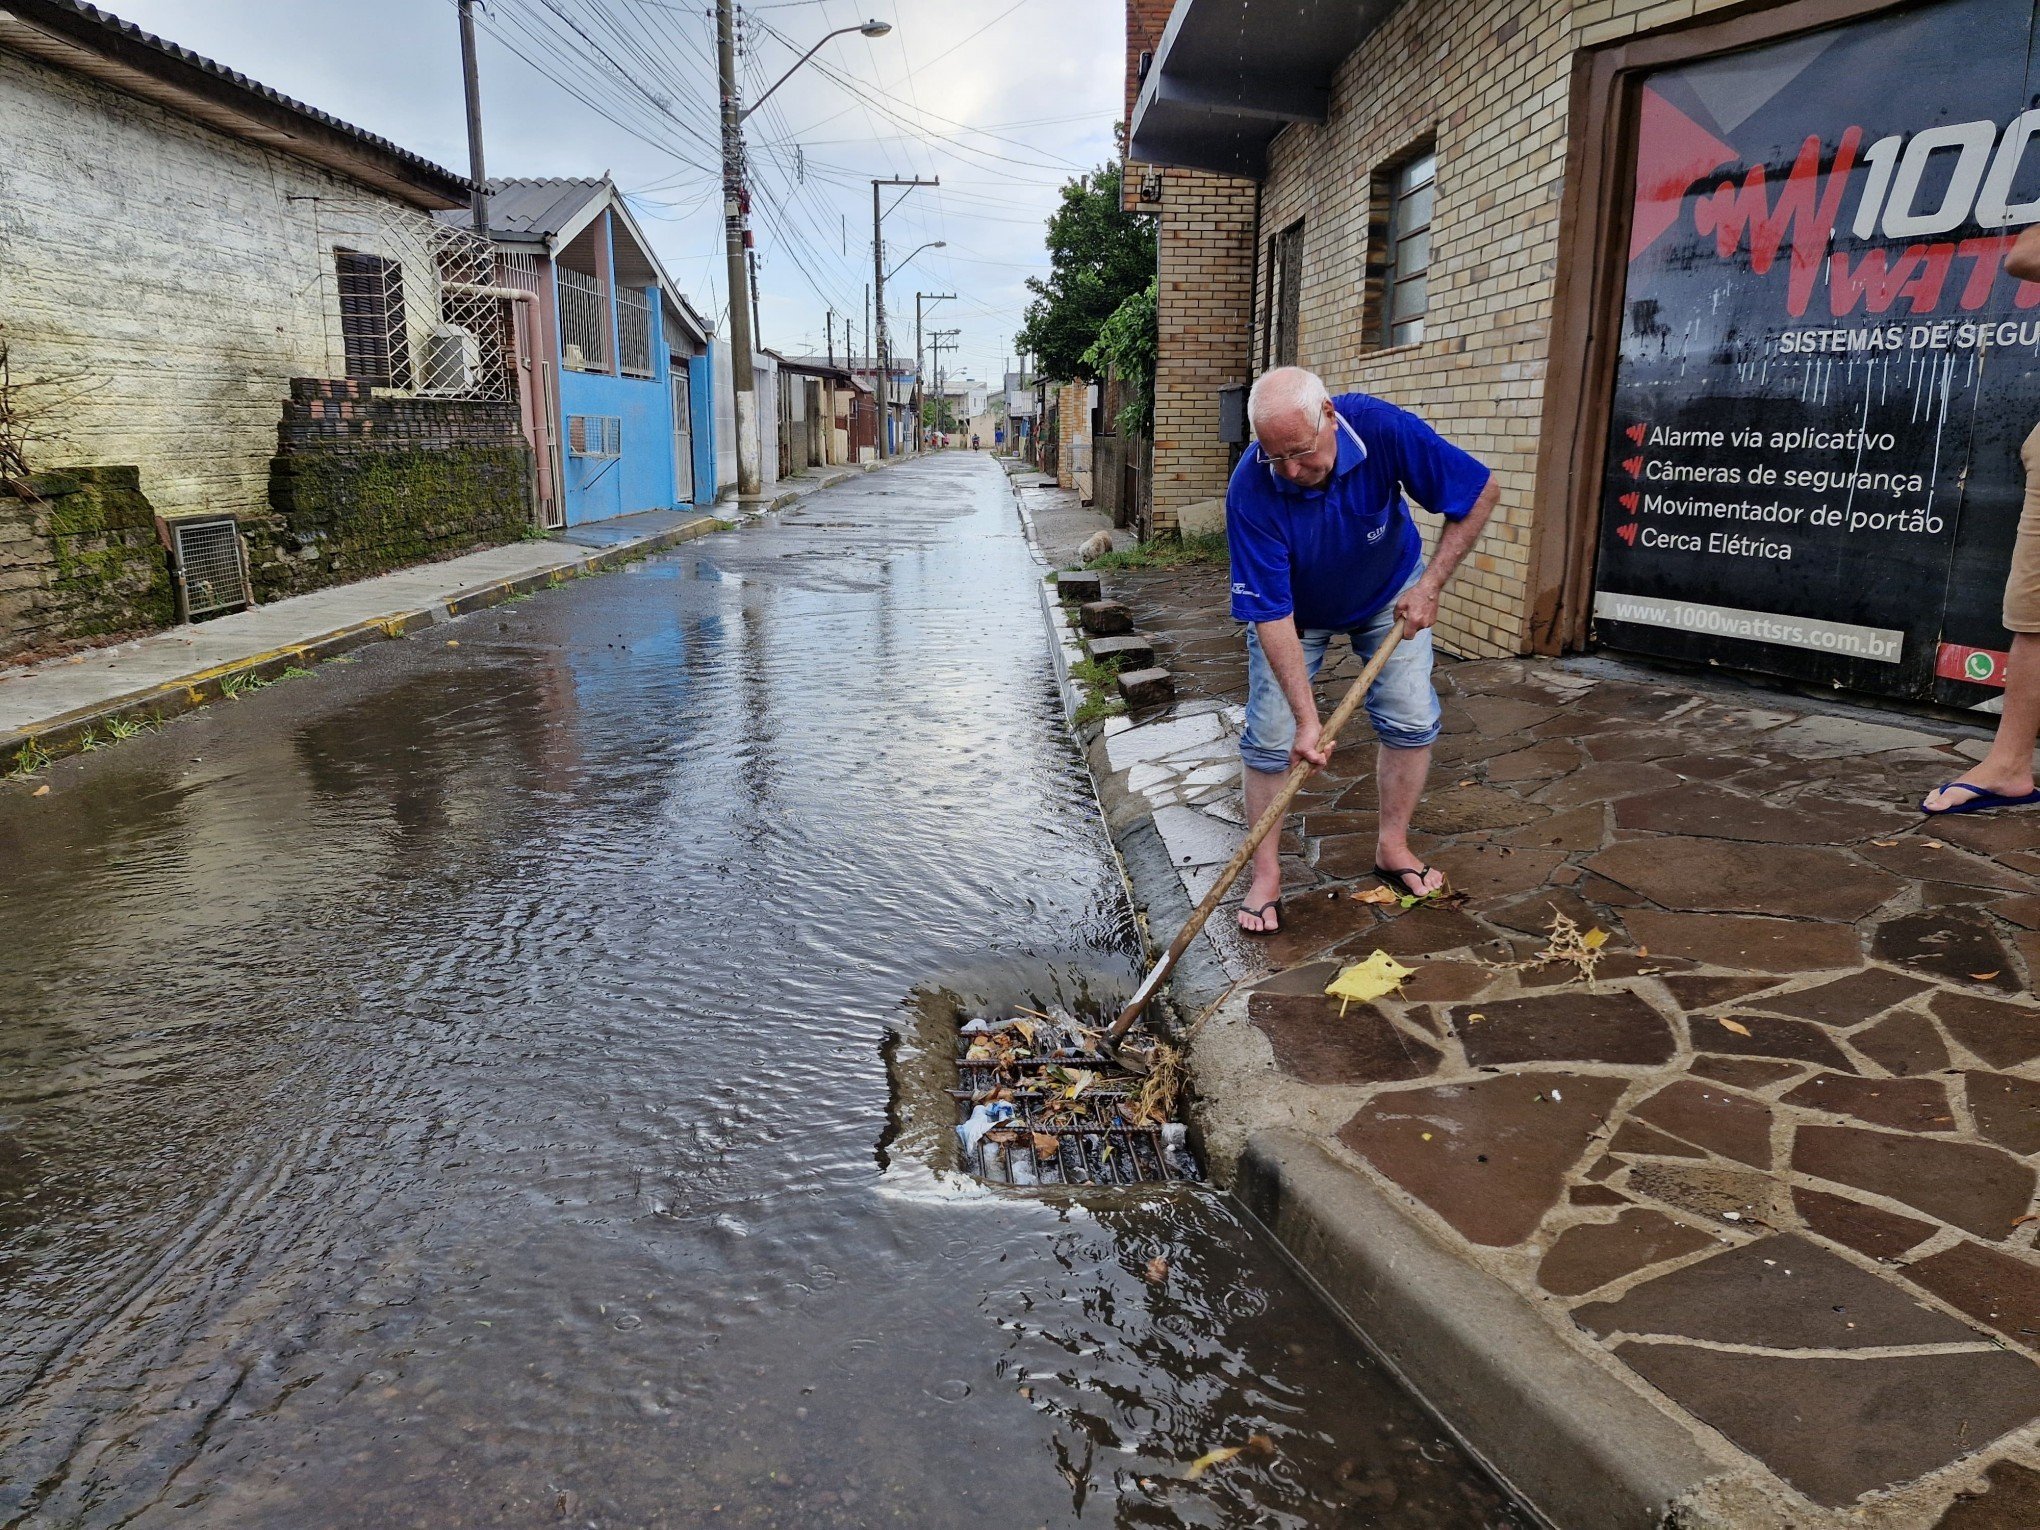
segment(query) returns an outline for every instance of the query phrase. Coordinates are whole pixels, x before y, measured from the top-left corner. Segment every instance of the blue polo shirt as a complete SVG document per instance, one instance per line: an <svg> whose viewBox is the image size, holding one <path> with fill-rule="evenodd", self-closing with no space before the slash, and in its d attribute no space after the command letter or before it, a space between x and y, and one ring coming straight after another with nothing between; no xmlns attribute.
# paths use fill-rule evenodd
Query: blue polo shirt
<svg viewBox="0 0 2040 1530"><path fill-rule="evenodd" d="M1404 493L1435 514L1457 521L1468 514L1490 478L1489 469L1410 412L1363 393L1334 396L1334 411L1352 430L1338 429L1338 461L1325 483L1312 490L1291 484L1272 471L1256 443L1245 452L1232 475L1227 494L1227 529L1232 571L1232 616L1241 622L1267 622L1293 615L1299 630L1348 630L1361 626L1392 600L1418 567L1423 548Z"/></svg>

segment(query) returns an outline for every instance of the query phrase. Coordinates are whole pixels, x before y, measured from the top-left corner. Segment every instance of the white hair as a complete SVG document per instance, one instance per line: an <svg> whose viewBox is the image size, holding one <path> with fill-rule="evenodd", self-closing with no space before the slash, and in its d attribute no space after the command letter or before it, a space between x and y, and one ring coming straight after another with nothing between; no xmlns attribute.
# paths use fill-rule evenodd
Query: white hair
<svg viewBox="0 0 2040 1530"><path fill-rule="evenodd" d="M1306 421L1315 427L1330 396L1326 385L1317 374L1299 366L1281 366L1267 371L1253 384L1248 400L1248 418L1256 436L1261 434L1262 427L1285 411L1300 411Z"/></svg>

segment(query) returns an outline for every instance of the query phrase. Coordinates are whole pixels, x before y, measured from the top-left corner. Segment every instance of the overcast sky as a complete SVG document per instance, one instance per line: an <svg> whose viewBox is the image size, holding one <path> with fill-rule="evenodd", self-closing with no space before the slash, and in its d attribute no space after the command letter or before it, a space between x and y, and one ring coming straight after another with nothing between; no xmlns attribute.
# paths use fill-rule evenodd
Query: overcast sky
<svg viewBox="0 0 2040 1530"><path fill-rule="evenodd" d="M1042 224L1066 178L1112 159L1124 64L1122 9L1103 0L761 0L746 8L745 98L754 99L824 32L874 16L895 29L884 39L834 38L748 121L764 344L785 352L822 352L826 311L853 315L861 338L871 261L871 176L941 177L940 189L912 191L884 221L889 267L929 240L948 246L919 254L887 283L896 348L911 349L915 291L958 293L957 301L930 305L928 325L962 330L948 367L988 380L1008 357L1026 298L1023 279L1046 270ZM490 175L614 175L668 270L696 307L722 321L727 306L719 221L713 8L709 0L488 0L479 17L485 147ZM110 0L115 14L458 171L467 167L454 0Z"/></svg>

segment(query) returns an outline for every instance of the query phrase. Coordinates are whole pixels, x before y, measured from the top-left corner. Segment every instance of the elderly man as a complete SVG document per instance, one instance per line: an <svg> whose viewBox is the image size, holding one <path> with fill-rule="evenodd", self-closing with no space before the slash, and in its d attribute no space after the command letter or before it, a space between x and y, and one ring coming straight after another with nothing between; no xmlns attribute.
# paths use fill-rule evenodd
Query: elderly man
<svg viewBox="0 0 2040 1530"><path fill-rule="evenodd" d="M1423 897L1443 890L1444 877L1415 858L1406 839L1439 729L1440 708L1431 680L1433 627L1443 587L1479 537L1498 496L1489 470L1410 412L1360 393L1331 397L1321 379L1303 368L1281 367L1262 375L1249 394L1249 418L1256 440L1232 474L1226 499L1234 618L1248 624L1249 697L1242 747L1247 818L1255 822L1275 798L1284 773L1299 760L1320 768L1329 761L1311 685L1334 635L1343 631L1359 657L1370 658L1400 617L1406 635L1365 698L1379 742L1376 876L1400 894ZM1257 849L1238 925L1247 934L1271 935L1281 927L1279 834L1270 834ZM1405 493L1446 522L1428 567Z"/></svg>

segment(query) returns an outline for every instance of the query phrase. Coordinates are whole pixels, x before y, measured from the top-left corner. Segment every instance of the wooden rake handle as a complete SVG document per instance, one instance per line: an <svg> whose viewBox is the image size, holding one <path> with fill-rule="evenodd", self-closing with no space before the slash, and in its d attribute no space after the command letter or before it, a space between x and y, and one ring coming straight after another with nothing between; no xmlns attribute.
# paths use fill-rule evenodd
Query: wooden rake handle
<svg viewBox="0 0 2040 1530"><path fill-rule="evenodd" d="M1277 795L1251 829L1214 883L1106 1034L1107 1044L1116 1043L1136 1022L1263 841L1281 823L1297 793L1316 767L1299 760L1289 771ZM1330 745L1357 711L1383 667L1405 635L1404 623L1398 616L1381 645L1321 727L1320 745Z"/></svg>

